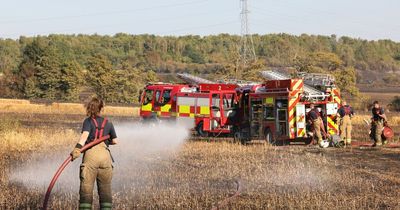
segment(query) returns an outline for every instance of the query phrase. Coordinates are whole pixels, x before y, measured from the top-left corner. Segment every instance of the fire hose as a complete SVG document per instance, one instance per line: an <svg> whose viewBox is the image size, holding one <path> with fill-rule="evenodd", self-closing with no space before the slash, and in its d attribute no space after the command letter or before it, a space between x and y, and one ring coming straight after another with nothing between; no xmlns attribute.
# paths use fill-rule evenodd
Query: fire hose
<svg viewBox="0 0 400 210"><path fill-rule="evenodd" d="M241 184L239 180L235 180L236 188L236 190L233 195L230 196L221 201L216 205L218 206L214 206L211 210L217 210L222 208L226 206L231 201L240 195L242 187L241 188Z"/></svg>
<svg viewBox="0 0 400 210"><path fill-rule="evenodd" d="M70 156L68 156L68 157L61 165L56 172L51 181L47 189L44 200L42 209L45 210L47 209L47 207L51 192L57 180L61 174L68 164L72 161L72 157ZM108 136L104 136L94 141L87 144L80 149L81 154L90 148L110 138L109 134Z"/></svg>

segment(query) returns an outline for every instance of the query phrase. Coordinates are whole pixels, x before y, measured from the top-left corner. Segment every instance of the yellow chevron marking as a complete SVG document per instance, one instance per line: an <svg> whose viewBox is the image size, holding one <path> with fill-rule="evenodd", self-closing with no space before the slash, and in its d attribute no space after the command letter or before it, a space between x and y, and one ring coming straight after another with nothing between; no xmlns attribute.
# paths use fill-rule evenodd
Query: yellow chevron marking
<svg viewBox="0 0 400 210"><path fill-rule="evenodd" d="M328 124L333 126L335 129L333 129L328 126L328 132L331 134L336 134L338 129L338 125L328 116L327 118Z"/></svg>
<svg viewBox="0 0 400 210"><path fill-rule="evenodd" d="M294 90L298 89L302 81L300 80L298 80L293 87L293 91Z"/></svg>

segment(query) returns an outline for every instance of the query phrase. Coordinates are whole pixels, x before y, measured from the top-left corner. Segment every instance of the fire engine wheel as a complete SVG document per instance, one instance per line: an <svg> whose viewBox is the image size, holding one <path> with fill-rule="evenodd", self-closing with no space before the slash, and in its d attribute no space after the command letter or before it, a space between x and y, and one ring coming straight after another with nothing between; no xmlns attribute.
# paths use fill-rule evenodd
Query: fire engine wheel
<svg viewBox="0 0 400 210"><path fill-rule="evenodd" d="M208 137L209 133L203 129L204 125L203 121L201 121L196 127L197 134L202 137Z"/></svg>
<svg viewBox="0 0 400 210"><path fill-rule="evenodd" d="M264 139L266 143L272 144L276 144L276 142L273 137L271 130L268 128L266 130L265 128L264 135Z"/></svg>

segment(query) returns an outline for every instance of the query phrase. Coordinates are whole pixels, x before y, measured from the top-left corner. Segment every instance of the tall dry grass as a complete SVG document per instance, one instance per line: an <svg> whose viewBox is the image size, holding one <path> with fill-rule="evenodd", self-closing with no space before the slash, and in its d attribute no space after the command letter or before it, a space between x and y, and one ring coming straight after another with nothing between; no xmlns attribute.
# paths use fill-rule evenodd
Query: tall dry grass
<svg viewBox="0 0 400 210"><path fill-rule="evenodd" d="M67 145L72 145L77 142L79 137L79 133L75 130L68 128L57 129L49 127L27 127L21 126L20 121L10 118L5 118L0 121L0 136L1 142L0 153L11 153L17 155L22 152L37 151L41 151L50 149Z"/></svg>
<svg viewBox="0 0 400 210"><path fill-rule="evenodd" d="M371 117L371 115L363 114L361 115L355 115L352 119L352 123L357 124L365 124L364 120L370 121ZM391 124L397 125L400 124L400 116L397 114L388 114L388 122Z"/></svg>
<svg viewBox="0 0 400 210"><path fill-rule="evenodd" d="M54 102L50 104L38 104L32 103L28 100L6 99L0 99L0 108L1 112L10 113L25 113L48 114L80 114L85 113L84 105L76 103L58 103ZM136 107L126 107L106 106L104 110L104 114L108 115L119 116L128 116L137 117L139 114L139 109Z"/></svg>

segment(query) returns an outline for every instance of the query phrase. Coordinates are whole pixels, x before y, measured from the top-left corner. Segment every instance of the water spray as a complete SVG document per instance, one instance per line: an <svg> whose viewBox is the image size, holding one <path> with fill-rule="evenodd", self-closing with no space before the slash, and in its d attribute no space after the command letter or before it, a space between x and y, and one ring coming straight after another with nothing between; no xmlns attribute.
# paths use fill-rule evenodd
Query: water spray
<svg viewBox="0 0 400 210"><path fill-rule="evenodd" d="M47 207L51 192L57 180L61 174L68 164L72 161L72 157L70 156L68 156L68 157L61 165L56 172L51 181L47 189L44 200L42 209L45 210L47 209ZM108 136L104 136L94 141L87 144L80 149L81 154L82 153L86 151L88 149L110 138L109 134Z"/></svg>

